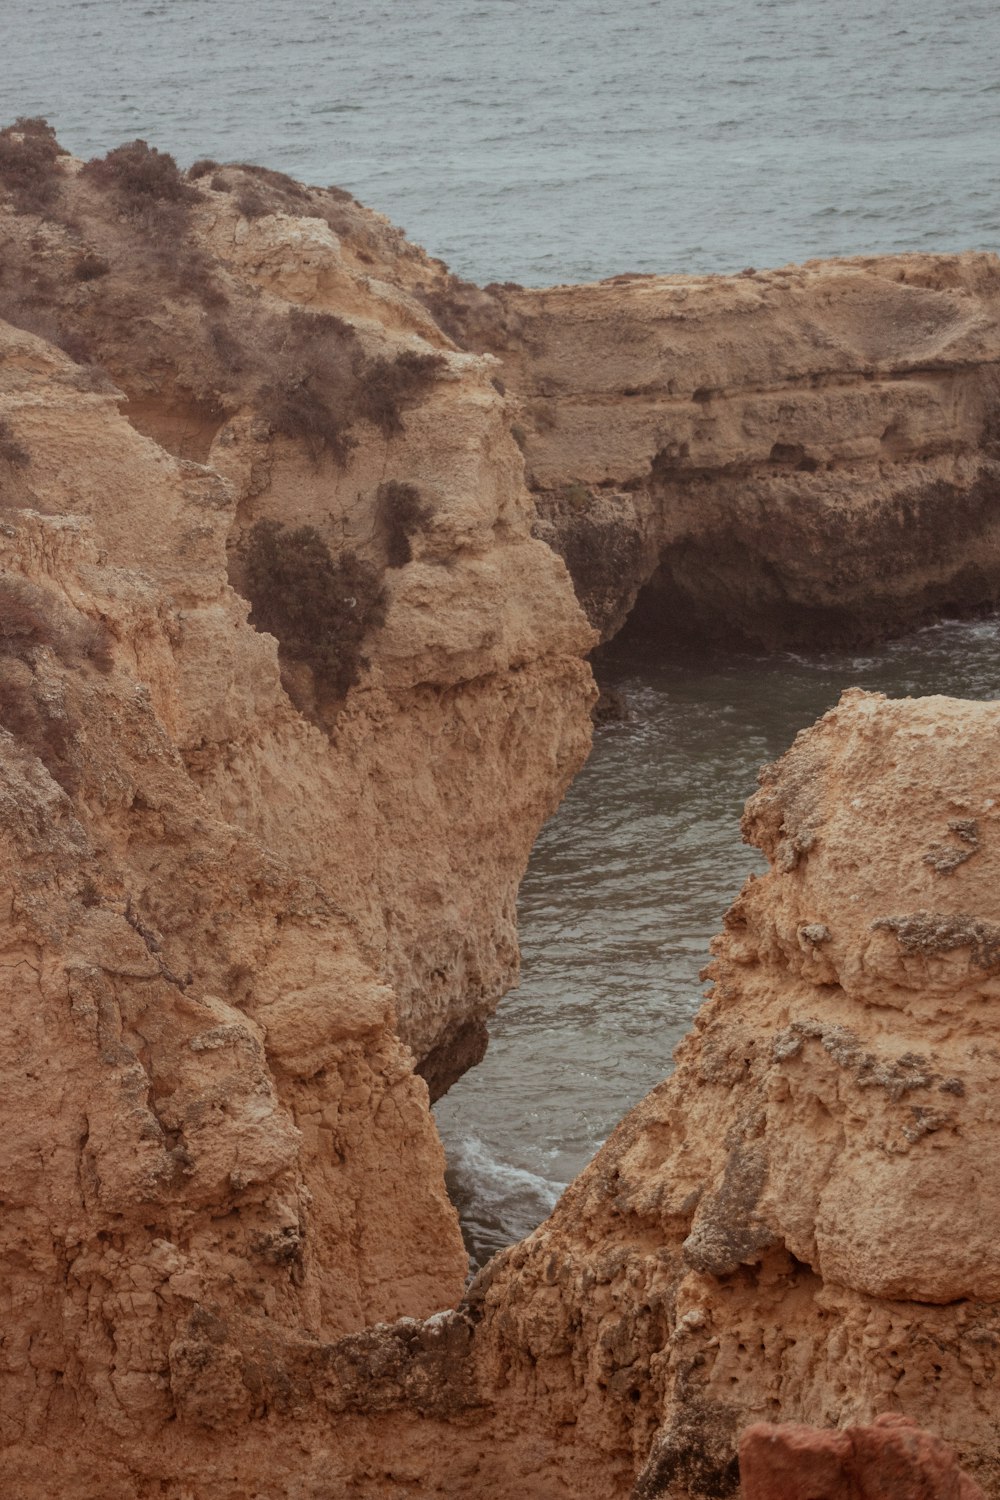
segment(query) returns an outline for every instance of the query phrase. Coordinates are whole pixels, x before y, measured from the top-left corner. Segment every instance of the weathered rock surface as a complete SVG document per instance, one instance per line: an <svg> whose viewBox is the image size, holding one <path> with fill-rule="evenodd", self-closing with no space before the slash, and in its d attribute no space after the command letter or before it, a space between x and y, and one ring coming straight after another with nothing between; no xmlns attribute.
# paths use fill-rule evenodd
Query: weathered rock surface
<svg viewBox="0 0 1000 1500"><path fill-rule="evenodd" d="M587 751L593 683L581 656L594 639L545 533L569 555L593 619L610 632L655 567L672 594L764 639L809 621L894 626L944 601L968 608L992 598L994 261L986 256L865 262L711 282L654 281L539 293L463 291L381 219L339 196L255 170L207 166L183 183L147 153L86 170L35 140L44 171L8 191L0 333L0 819L5 882L0 1050L0 1475L16 1500L399 1500L415 1493L482 1500L716 1500L737 1490L737 1433L760 1419L843 1425L902 1411L944 1435L992 1494L1000 1489L996 1384L1000 1273L995 1237L1000 916L993 706L849 696L768 772L744 825L773 863L732 908L710 974L715 986L671 1077L632 1113L538 1232L491 1264L460 1303L466 1265L420 1070L437 1091L477 1058L490 1012L517 972L514 896L533 838ZM269 607L254 539L282 534L302 544L273 634L254 628ZM515 438L523 443L539 501L532 507Z"/></svg>
<svg viewBox="0 0 1000 1500"><path fill-rule="evenodd" d="M1000 815L994 766L1000 707L944 700L894 701L854 692L797 741L748 805L744 833L770 857L771 873L746 885L715 947L712 994L677 1053L677 1071L629 1115L543 1226L489 1268L478 1291L484 1318L475 1343L483 1387L504 1413L506 1483L484 1493L609 1495L696 1500L737 1492L736 1439L742 1427L765 1419L838 1426L901 1411L943 1437L991 1495L1000 1489L996 1353L1000 1346L1000 1271L995 1237L998 1025L993 1010L1000 974Z"/></svg>
<svg viewBox="0 0 1000 1500"><path fill-rule="evenodd" d="M1000 386L1000 263L994 255L912 255L819 262L733 277L619 277L601 284L534 290L495 288L495 327L472 326L469 340L502 356L507 389L520 398L522 443L542 535L564 554L590 618L606 637L618 631L639 595L635 625L657 635L694 631L775 643L875 639L948 611L972 612L1000 601Z"/></svg>
<svg viewBox="0 0 1000 1500"><path fill-rule="evenodd" d="M470 1063L494 1005L518 972L514 895L535 834L588 750L593 682L581 655L593 640L560 560L530 533L531 509L491 360L457 353L401 284L378 281L375 256L428 263L355 205L350 251L326 222L240 208L236 188L198 189L168 248L213 289L207 303L179 292L143 216L163 232L162 204L126 205L62 159L55 214L7 210L4 308L36 331L0 323L0 826L4 871L0 1126L0 1450L4 1492L21 1500L341 1494L367 1479L384 1495L396 1451L400 1475L422 1462L421 1423L475 1406L467 1318L452 1312L468 1268L418 1060L440 1088ZM313 668L247 621L245 541L260 518L312 529L334 565L348 551L380 597L345 687L326 693ZM269 422L252 338L271 338L275 327L348 351L339 391L352 407L350 442L338 456L289 422ZM382 499L392 481L420 488L419 524L401 535ZM205 338L234 362L234 377L213 396ZM391 1436L395 1410L418 1432L409 1454Z"/></svg>
<svg viewBox="0 0 1000 1500"><path fill-rule="evenodd" d="M984 1500L982 1489L958 1469L954 1453L943 1442L919 1428L911 1418L885 1414L869 1426L830 1431L791 1424L756 1424L740 1436L739 1453L742 1500Z"/></svg>
<svg viewBox="0 0 1000 1500"><path fill-rule="evenodd" d="M332 890L368 961L393 988L398 1030L438 1093L483 1053L487 1019L518 973L514 897L535 836L588 751L590 674L580 658L593 640L556 555L530 535L532 512L507 405L491 382L495 360L456 351L411 290L442 271L387 222L336 190L308 190L277 174L232 167L166 183L190 202L117 188L62 157L45 215L0 209L7 244L0 312L72 351L81 400L62 397L58 422L42 383L10 368L4 419L12 452L26 451L30 464L3 464L4 503L91 516L112 561L151 570L182 608L200 532L215 572L227 553L232 581L245 590L247 541L260 521L312 528L336 560L348 554L375 577L382 600L360 645L350 693L328 693L278 630L283 685L332 743L328 754L271 680L259 705L240 689L206 698L202 676L229 670L219 610L184 608L185 656L193 663L171 706L186 767L212 805L294 868ZM124 422L99 452L94 413L116 386L125 392L124 417L174 455L212 468L213 516L179 536L154 486L127 488ZM414 496L406 528L391 507L399 492Z"/></svg>

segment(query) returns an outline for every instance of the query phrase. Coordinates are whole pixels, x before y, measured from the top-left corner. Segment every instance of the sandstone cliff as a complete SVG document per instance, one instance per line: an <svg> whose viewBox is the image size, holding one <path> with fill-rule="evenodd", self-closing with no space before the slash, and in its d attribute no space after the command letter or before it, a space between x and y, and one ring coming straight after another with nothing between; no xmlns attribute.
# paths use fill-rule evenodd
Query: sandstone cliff
<svg viewBox="0 0 1000 1500"><path fill-rule="evenodd" d="M202 163L184 178L158 153L133 146L83 168L35 124L0 135L0 231L0 720L5 888L2 1028L0 1474L16 1500L339 1500L717 1497L735 1492L738 1429L760 1419L842 1424L901 1409L947 1437L993 1495L1000 1489L994 1393L1000 1275L992 1233L998 953L992 706L849 697L767 774L745 824L773 866L733 907L710 974L715 988L669 1079L632 1113L540 1230L488 1267L463 1301L464 1257L427 1100L480 1054L486 1018L518 970L513 899L533 838L587 752L593 640L562 564L531 526L567 551L594 621L612 631L655 569L672 597L729 627L776 638L811 621L837 634L849 607L873 630L948 601L970 608L991 599L993 260L918 257L704 282L651 281L542 293L461 288L386 223L334 190L309 189L258 169ZM569 538L612 562L584 580ZM907 561L891 528L906 513L916 542ZM892 543L865 560L878 526Z"/></svg>
<svg viewBox="0 0 1000 1500"><path fill-rule="evenodd" d="M631 1113L537 1232L486 1270L476 1294L484 1316L476 1341L482 1382L504 1413L506 1484L494 1493L610 1495L691 1500L736 1493L735 1436L745 1424L770 1419L836 1426L903 1411L951 1442L990 1495L1000 1492L996 1394L1000 1285L995 1233L997 1024L992 1008L1000 982L1000 922L995 749L1000 709L939 698L899 702L851 691L769 771L747 809L744 832L772 861L769 875L748 881L715 946L711 995L677 1054L676 1072Z"/></svg>
<svg viewBox="0 0 1000 1500"><path fill-rule="evenodd" d="M1000 262L992 255L914 255L812 263L733 277L621 277L595 285L538 290L492 288L493 309L464 317L468 342L501 355L506 388L520 398L520 436L539 518L538 529L566 558L589 616L605 637L617 631L639 596L636 624L659 637L692 630L774 644L874 639L950 611L969 612L1000 601L998 562Z"/></svg>
<svg viewBox="0 0 1000 1500"><path fill-rule="evenodd" d="M434 1371L462 1355L465 1321L413 1325L459 1298L467 1265L423 1080L443 1088L482 1051L485 1020L518 971L514 895L535 834L588 750L592 680L581 656L592 640L561 561L532 536L521 462L489 359L457 353L407 291L396 264L428 263L377 217L330 195L344 223L291 215L306 191L242 170L194 186L148 150L91 173L35 131L3 137L5 263L0 330L0 709L5 890L2 1070L0 1447L6 1492L19 1497L282 1493L289 1425L310 1423L315 1454L295 1467L302 1493L372 1450L363 1432L343 1460L325 1455L316 1430L354 1411L464 1406ZM43 166L24 189L9 160L34 140ZM275 607L274 538L291 598ZM257 1438L219 1441L252 1420ZM403 1317L385 1337L364 1330Z"/></svg>
<svg viewBox="0 0 1000 1500"><path fill-rule="evenodd" d="M31 195L13 193L7 214L0 313L70 351L84 392L124 391L123 415L164 449L220 475L217 570L227 553L231 580L246 590L248 538L268 519L293 532L309 526L334 558L306 631L284 610L265 617L280 643L283 682L301 711L329 735L329 754L285 702L248 716L246 703L201 704L198 677L221 647L197 609L186 616L186 633L202 639L198 661L172 711L190 717L181 745L188 771L221 812L301 872L331 888L369 960L393 987L399 1031L437 1092L483 1053L486 1019L518 973L514 898L534 837L587 752L589 673L579 658L592 641L556 556L528 534L532 514L506 403L493 385L494 360L456 352L408 287L441 271L396 230L337 190L310 190L262 169L201 166L186 180L156 151L124 148L82 170L41 133ZM50 421L36 396L6 411L10 451L27 450L31 465L5 464L5 502L91 515L112 560L159 571L180 604L189 580L173 525L154 490L128 495L110 476L119 459L94 459L100 475L82 482L72 470L91 461L86 428ZM350 667L325 676L297 651L296 623ZM338 588L340 625L328 601Z"/></svg>

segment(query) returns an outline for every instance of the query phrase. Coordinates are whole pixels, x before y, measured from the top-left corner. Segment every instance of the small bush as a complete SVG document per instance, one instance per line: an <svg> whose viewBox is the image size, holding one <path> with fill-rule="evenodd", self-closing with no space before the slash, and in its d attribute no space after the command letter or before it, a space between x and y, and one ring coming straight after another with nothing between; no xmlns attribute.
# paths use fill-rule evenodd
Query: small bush
<svg viewBox="0 0 1000 1500"><path fill-rule="evenodd" d="M388 438L404 431L403 408L419 400L445 364L444 356L405 350L392 361L382 358L374 359L360 370L357 409L358 416L372 423Z"/></svg>
<svg viewBox="0 0 1000 1500"><path fill-rule="evenodd" d="M0 460L4 461L12 468L23 468L28 466L30 462L30 455L28 451L14 436L9 424L6 419L0 418Z"/></svg>
<svg viewBox="0 0 1000 1500"><path fill-rule="evenodd" d="M171 154L150 147L144 140L138 139L110 151L102 158L93 158L82 168L82 174L106 191L113 192L120 209L137 228L162 240L176 240L187 232L189 207L199 199L199 191L185 179Z"/></svg>
<svg viewBox="0 0 1000 1500"><path fill-rule="evenodd" d="M283 652L292 660L305 663L312 670L318 694L339 700L357 680L364 663L361 650L365 635L384 619L384 594L377 571L350 551L334 558L316 528L306 526L290 531L277 521L259 521L250 530L247 553L247 585L254 625L277 636Z"/></svg>
<svg viewBox="0 0 1000 1500"><path fill-rule="evenodd" d="M252 184L240 189L235 195L235 203L241 215L249 220L253 220L267 215L271 210L258 190Z"/></svg>
<svg viewBox="0 0 1000 1500"><path fill-rule="evenodd" d="M58 158L66 153L59 145L53 130L43 118L20 117L13 125L0 131L0 185L10 193L17 212L44 214L51 206L60 191L62 175L57 165Z"/></svg>
<svg viewBox="0 0 1000 1500"><path fill-rule="evenodd" d="M410 484L391 481L380 485L377 494L377 511L380 522L387 535L387 564L394 569L403 566L412 560L411 537L426 526L432 515L431 508L423 501L418 489Z"/></svg>
<svg viewBox="0 0 1000 1500"><path fill-rule="evenodd" d="M74 279L84 282L92 281L107 275L110 270L110 265L103 257L91 252L86 252L74 263L73 272Z"/></svg>
<svg viewBox="0 0 1000 1500"><path fill-rule="evenodd" d="M211 159L200 159L193 163L188 170L187 175L190 180L198 180L212 172L218 171L219 163Z"/></svg>
<svg viewBox="0 0 1000 1500"><path fill-rule="evenodd" d="M356 337L352 327L336 316L294 308L280 326L271 327L267 341L271 348L272 379L258 391L258 404L278 434L304 441L315 463L326 452L343 465L356 443L349 433L355 400Z"/></svg>
<svg viewBox="0 0 1000 1500"><path fill-rule="evenodd" d="M184 179L172 155L149 146L142 138L113 149L102 158L93 158L83 168L83 173L100 185L116 190L126 199L181 203L196 201L198 194Z"/></svg>

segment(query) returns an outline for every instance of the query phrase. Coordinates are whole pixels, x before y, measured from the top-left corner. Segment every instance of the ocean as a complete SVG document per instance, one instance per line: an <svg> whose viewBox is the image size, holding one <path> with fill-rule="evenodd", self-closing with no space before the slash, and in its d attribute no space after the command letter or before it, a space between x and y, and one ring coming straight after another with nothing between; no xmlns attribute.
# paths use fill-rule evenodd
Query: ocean
<svg viewBox="0 0 1000 1500"><path fill-rule="evenodd" d="M67 148L86 157L141 135L187 164L199 157L260 162L318 184L336 183L387 214L463 277L537 285L635 272L735 271L824 256L922 249L994 248L1000 228L1000 6L989 0L634 0L628 5L596 0L149 0L0 0L3 115L46 115Z"/></svg>
<svg viewBox="0 0 1000 1500"><path fill-rule="evenodd" d="M388 215L465 278L539 285L636 272L723 272L854 253L997 248L1000 243L1000 7L992 0L837 0L637 0L626 7L597 0L409 0L406 5L330 0L1 0L3 116L45 115L71 151L85 157L140 135L186 164L199 157L260 162L318 184L336 183ZM889 692L991 697L1000 693L1000 623L943 624L861 656L678 652L672 660L611 653L602 673L630 699L631 720L599 732L593 756L539 841L520 898L523 983L500 1007L489 1055L436 1108L471 1254L476 1262L533 1228L631 1104L671 1069L671 1054L701 999L697 974L725 909L760 858L739 843L738 816L760 764L776 756L850 684Z"/></svg>

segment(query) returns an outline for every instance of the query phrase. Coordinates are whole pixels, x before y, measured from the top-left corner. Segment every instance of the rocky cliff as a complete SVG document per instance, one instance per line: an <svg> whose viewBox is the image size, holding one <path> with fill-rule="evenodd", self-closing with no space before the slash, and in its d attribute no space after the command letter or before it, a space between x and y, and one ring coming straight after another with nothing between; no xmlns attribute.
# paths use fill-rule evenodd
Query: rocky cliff
<svg viewBox="0 0 1000 1500"><path fill-rule="evenodd" d="M991 599L991 259L901 259L705 282L651 281L542 293L465 288L347 196L249 167L199 163L187 174L140 142L86 165L70 160L38 121L0 132L0 547L0 753L4 871L0 1129L0 1452L6 1489L20 1500L335 1500L718 1497L735 1492L738 1430L761 1419L844 1424L901 1409L947 1437L992 1495L1000 1489L994 1389L1000 1277L993 1235L995 989L1000 981L992 706L848 697L767 773L744 826L773 864L731 911L709 975L714 987L671 1077L630 1115L539 1231L492 1263L463 1298L466 1265L428 1102L482 1052L487 1017L517 972L514 896L533 838L587 752L593 683L582 657L596 639L543 532L567 553L593 619L611 631L652 574L725 626L826 619L849 601L874 629L932 609L979 569L963 607ZM567 538L610 562L586 584ZM873 558L861 543L891 514L898 530ZM862 504L879 437L885 488ZM747 554L741 595L724 534ZM904 512L912 558L895 546Z"/></svg>
<svg viewBox="0 0 1000 1500"><path fill-rule="evenodd" d="M771 873L747 883L715 945L709 997L676 1055L676 1070L623 1123L537 1233L488 1268L477 1291L484 1317L477 1339L481 1378L519 1438L503 1451L512 1473L496 1493L609 1495L691 1500L737 1493L736 1436L747 1423L783 1419L830 1427L903 1411L950 1441L990 1495L1000 1492L995 1353L1000 1345L1000 1275L995 1238L997 1022L992 1008L1000 983L999 849L995 765L998 707L947 700L892 701L854 691L797 741L747 806L744 834L769 856Z"/></svg>
<svg viewBox="0 0 1000 1500"><path fill-rule="evenodd" d="M467 1266L423 1079L440 1090L482 1051L486 1018L518 972L514 898L532 840L588 750L591 676L581 656L592 640L561 561L530 533L531 509L491 359L457 353L407 291L401 266L429 264L386 224L337 195L318 195L243 169L185 180L159 153L137 146L86 167L65 157L41 126L0 135L5 260L0 331L0 717L5 888L0 1259L5 1312L0 1371L0 1445L7 1492L19 1496L245 1495L283 1470L284 1422L392 1407L407 1381L417 1407L464 1404L427 1375L461 1349L463 1324L409 1328L368 1346L364 1331L383 1321L432 1315L460 1297ZM217 1439L252 1419L269 1431L258 1443Z"/></svg>
<svg viewBox="0 0 1000 1500"><path fill-rule="evenodd" d="M807 264L731 277L620 277L600 284L539 290L491 289L495 309L464 312L469 343L501 355L507 389L520 397L519 431L542 534L565 555L591 620L605 636L615 634L639 597L634 624L659 638L692 631L774 644L852 642L901 630L945 612L972 612L1000 601L997 541L1000 512L1000 386L1000 262L992 255L911 255Z"/></svg>

